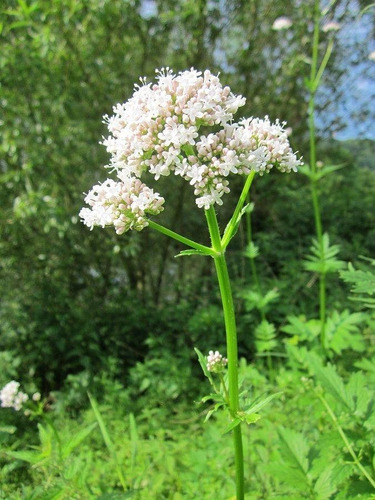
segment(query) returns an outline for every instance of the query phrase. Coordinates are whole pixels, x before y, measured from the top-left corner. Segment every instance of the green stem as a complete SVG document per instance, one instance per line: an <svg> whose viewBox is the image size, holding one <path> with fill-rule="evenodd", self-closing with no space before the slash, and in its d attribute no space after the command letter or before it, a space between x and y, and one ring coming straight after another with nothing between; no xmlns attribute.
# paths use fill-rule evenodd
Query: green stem
<svg viewBox="0 0 375 500"><path fill-rule="evenodd" d="M225 256L225 249L224 242L221 241L219 229L214 208L210 206L210 209L205 211L213 249L217 252L214 258L216 271L218 279L223 309L226 333L227 354L228 362L228 379L229 407L232 418L234 418L239 408L238 367L237 334L233 299L228 271ZM236 486L237 500L244 500L244 475L243 452L242 437L240 424L233 429L233 434L235 458Z"/></svg>
<svg viewBox="0 0 375 500"><path fill-rule="evenodd" d="M322 75L332 50L331 44L328 48L319 69L318 68L319 27L320 19L320 0L315 0L314 25L312 58L310 78L309 86L310 94L308 109L309 141L310 145L310 168L312 173L315 174L317 169L316 162L316 138L315 115L315 98L317 89ZM317 238L321 253L323 256L323 235L317 183L316 177L314 174L311 178L311 188L315 225ZM326 349L325 326L326 316L326 291L325 274L321 273L320 278L319 303L320 327L320 338L323 351Z"/></svg>
<svg viewBox="0 0 375 500"><path fill-rule="evenodd" d="M194 249L198 250L207 255L214 257L216 256L216 252L212 248L202 245L179 234L151 220L148 220L149 226L165 235L170 237Z"/></svg>
<svg viewBox="0 0 375 500"><path fill-rule="evenodd" d="M349 441L335 414L324 397L324 396L319 393L315 388L314 390L315 393L325 407L329 415L341 437L348 451L352 457L355 464L360 471L366 478L375 490L375 480L369 474L363 466L354 450Z"/></svg>
<svg viewBox="0 0 375 500"><path fill-rule="evenodd" d="M255 171L251 171L247 178L239 199L233 214L230 220L223 236L221 245L224 251L235 232L238 223L238 219L241 211L246 200L247 195L250 188L253 180L256 173Z"/></svg>
<svg viewBox="0 0 375 500"><path fill-rule="evenodd" d="M229 406L229 395L225 382L224 378L222 374L223 373L219 373L219 376L221 384L223 388L224 396L227 403Z"/></svg>

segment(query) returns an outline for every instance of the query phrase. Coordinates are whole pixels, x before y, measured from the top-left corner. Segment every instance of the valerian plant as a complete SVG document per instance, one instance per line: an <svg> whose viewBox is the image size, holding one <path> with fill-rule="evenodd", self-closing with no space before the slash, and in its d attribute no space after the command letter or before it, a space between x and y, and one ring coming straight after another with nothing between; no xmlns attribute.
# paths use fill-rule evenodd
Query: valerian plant
<svg viewBox="0 0 375 500"><path fill-rule="evenodd" d="M226 359L212 351L205 362L200 359L202 367L213 383L209 367L216 366L222 390L218 389L214 398L219 397L218 405L227 408L231 422L227 430L232 432L234 440L236 491L238 500L244 499L244 472L241 422L253 423L258 418L254 415L271 397L241 406L238 379L238 356L236 322L231 287L225 255L227 246L236 233L245 209L245 201L255 175L269 172L274 166L283 172L296 171L301 161L291 149L283 123L253 117L234 122L234 115L245 102L245 98L235 94L208 70L203 73L193 69L175 74L167 68L157 72L156 83L148 83L145 78L135 88L133 96L126 102L115 106L113 116L105 118L110 134L103 142L111 156L109 167L117 174L117 180L110 179L93 187L84 200L90 206L81 210L80 215L84 223L91 228L113 226L118 234L134 229L139 231L148 226L186 245L188 249L181 252L180 256L199 255L213 258L220 288L226 332ZM172 174L183 178L193 187L197 206L204 210L211 241L211 248L185 237L149 219L163 211L164 198L140 180L145 173L151 174L155 179ZM244 186L232 215L224 231L220 231L215 210L215 205L222 205L224 195L230 192L228 179L231 174L245 176ZM222 374L227 359L227 375Z"/></svg>

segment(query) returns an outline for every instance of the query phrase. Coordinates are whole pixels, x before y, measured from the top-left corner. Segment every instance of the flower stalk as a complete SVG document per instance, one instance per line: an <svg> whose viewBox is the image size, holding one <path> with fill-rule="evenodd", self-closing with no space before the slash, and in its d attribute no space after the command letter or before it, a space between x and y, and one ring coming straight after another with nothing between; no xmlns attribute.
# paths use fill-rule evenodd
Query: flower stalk
<svg viewBox="0 0 375 500"><path fill-rule="evenodd" d="M327 65L333 49L333 43L332 39L330 40L320 65L318 68L319 38L320 23L321 17L320 4L320 0L315 0L314 15L314 24L311 68L309 81L307 86L309 91L308 116L309 139L310 155L310 182L315 224L316 234L322 260L324 257L324 249L321 211L319 202L317 172L316 147L315 105L315 97L324 71ZM324 352L326 351L326 334L325 330L326 324L326 274L322 271L319 276L319 306L320 328L320 338L321 346Z"/></svg>
<svg viewBox="0 0 375 500"><path fill-rule="evenodd" d="M216 271L218 279L222 303L226 333L227 354L228 362L228 377L229 409L233 419L239 410L238 364L237 332L234 307L229 275L225 255L225 247L221 240L215 211L212 207L205 211L213 249L218 253L214 258ZM243 451L241 427L239 423L233 430L233 438L235 457L236 484L237 500L244 500L244 474Z"/></svg>

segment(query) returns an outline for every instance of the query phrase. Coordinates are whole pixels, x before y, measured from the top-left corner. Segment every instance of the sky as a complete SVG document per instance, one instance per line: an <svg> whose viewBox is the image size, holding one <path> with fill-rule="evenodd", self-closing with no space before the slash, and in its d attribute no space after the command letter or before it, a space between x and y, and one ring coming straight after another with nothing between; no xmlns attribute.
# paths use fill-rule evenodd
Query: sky
<svg viewBox="0 0 375 500"><path fill-rule="evenodd" d="M328 111L331 117L341 117L346 125L344 129L336 133L334 137L341 140L359 138L367 138L375 140L375 61L369 58L370 54L375 51L375 41L373 36L375 7L363 15L342 27L337 33L337 43L344 55L341 65L345 72L344 77L337 83L342 94L340 100L335 102ZM369 113L367 117L361 116L360 110L365 110ZM361 53L361 62L356 64L356 60L359 56L359 49ZM353 8L355 7L357 2L353 2ZM320 117L318 124L323 122Z"/></svg>

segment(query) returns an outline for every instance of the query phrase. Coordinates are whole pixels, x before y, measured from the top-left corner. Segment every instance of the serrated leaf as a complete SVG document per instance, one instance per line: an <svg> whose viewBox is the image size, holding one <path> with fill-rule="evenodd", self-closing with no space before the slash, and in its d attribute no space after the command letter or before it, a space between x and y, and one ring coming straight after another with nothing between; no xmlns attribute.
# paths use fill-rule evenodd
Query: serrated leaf
<svg viewBox="0 0 375 500"><path fill-rule="evenodd" d="M375 308L375 298L371 297L375 294L375 272L369 269L355 269L351 263L348 264L348 269L344 271L340 271L340 277L346 282L352 284L351 295L352 293L351 299L363 302L367 308ZM372 266L375 265L375 259L365 259L369 261Z"/></svg>
<svg viewBox="0 0 375 500"><path fill-rule="evenodd" d="M304 436L289 429L279 428L278 432L280 440L281 446L280 450L284 459L286 460L287 465L294 470L295 480L310 487L310 480L308 476L309 465L308 458L309 448Z"/></svg>
<svg viewBox="0 0 375 500"><path fill-rule="evenodd" d="M329 236L326 232L322 237L322 242L321 246L317 239L313 239L313 243L310 248L311 254L307 256L303 264L306 270L316 272L320 274L325 274L338 271L344 267L345 263L342 261L336 258L340 250L339 245L330 245L329 240Z"/></svg>
<svg viewBox="0 0 375 500"><path fill-rule="evenodd" d="M194 249L184 250L179 253L180 254L175 255L175 258L186 256L196 255L205 256L210 256L209 254L204 252L200 250Z"/></svg>
<svg viewBox="0 0 375 500"><path fill-rule="evenodd" d="M239 294L245 301L246 310L250 311L255 308L259 310L265 310L270 303L277 298L278 298L279 294L278 290L274 288L270 290L264 294L260 294L257 290L249 289L244 291Z"/></svg>
<svg viewBox="0 0 375 500"><path fill-rule="evenodd" d="M254 332L255 338L261 340L271 340L275 338L276 336L276 332L274 324L267 321L268 320L263 320L256 328Z"/></svg>
<svg viewBox="0 0 375 500"><path fill-rule="evenodd" d="M325 367L322 365L320 360L317 355L310 353L307 356L308 365L324 389L335 398L338 402L351 411L353 410L353 402L348 396L343 382L341 378L337 373L335 367L328 363Z"/></svg>
<svg viewBox="0 0 375 500"><path fill-rule="evenodd" d="M326 468L320 475L314 485L314 492L316 496L316 500L327 500L336 492L337 488L332 479L332 472L333 466L328 464L327 464Z"/></svg>
<svg viewBox="0 0 375 500"><path fill-rule="evenodd" d="M349 398L353 401L354 411L360 414L364 415L367 411L370 404L374 399L373 391L369 391L367 387L367 380L365 376L362 372L359 371L351 374L349 381L346 386L346 390Z"/></svg>
<svg viewBox="0 0 375 500"><path fill-rule="evenodd" d="M369 371L370 372L375 373L375 357L374 357L370 359L364 358L354 364L354 366L361 369L365 371Z"/></svg>
<svg viewBox="0 0 375 500"><path fill-rule="evenodd" d="M291 335L295 335L302 341L311 341L316 338L319 334L321 328L320 321L315 319L307 321L305 316L288 316L287 318L289 323L281 328L282 331Z"/></svg>
<svg viewBox="0 0 375 500"><path fill-rule="evenodd" d="M251 241L246 247L243 253L244 256L251 259L255 259L259 254L259 247L254 244L255 243Z"/></svg>
<svg viewBox="0 0 375 500"><path fill-rule="evenodd" d="M359 331L358 325L364 321L365 317L363 313L351 313L347 310L341 311L343 312L334 311L327 320L326 325L326 337L330 348L339 354L346 349L350 349L359 352L363 352L365 348L365 344L362 335Z"/></svg>

